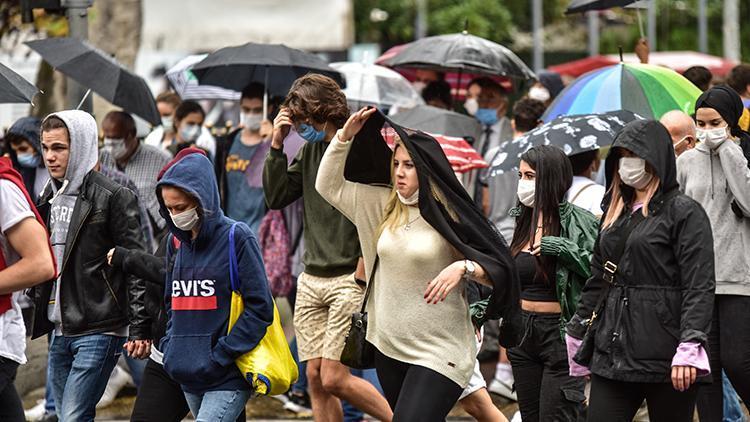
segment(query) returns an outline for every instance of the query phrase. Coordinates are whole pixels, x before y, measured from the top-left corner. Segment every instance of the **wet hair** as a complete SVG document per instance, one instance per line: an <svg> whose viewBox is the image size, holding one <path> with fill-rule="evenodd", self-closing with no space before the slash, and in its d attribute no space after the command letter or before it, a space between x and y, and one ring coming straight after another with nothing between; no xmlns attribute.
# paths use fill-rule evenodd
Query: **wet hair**
<svg viewBox="0 0 750 422"><path fill-rule="evenodd" d="M516 102L513 107L513 116L516 131L523 132L527 132L535 128L539 125L540 120L546 109L545 105L540 101L529 98L523 98Z"/></svg>
<svg viewBox="0 0 750 422"><path fill-rule="evenodd" d="M434 81L427 84L422 92L422 96L425 102L428 103L433 100L437 100L443 102L449 110L452 108L451 86L445 81L441 80L439 81Z"/></svg>
<svg viewBox="0 0 750 422"><path fill-rule="evenodd" d="M750 65L746 64L741 64L734 67L730 72L726 80L727 84L739 94L746 93L748 84L750 86Z"/></svg>
<svg viewBox="0 0 750 422"><path fill-rule="evenodd" d="M203 119L205 119L205 112L201 106L196 101L186 100L180 104L177 108L175 112L175 123L184 119L188 115L192 113L200 113Z"/></svg>
<svg viewBox="0 0 750 422"><path fill-rule="evenodd" d="M130 114L122 111L111 111L105 116L104 121L111 121L122 128L125 132L126 137L135 138L137 133L135 121Z"/></svg>
<svg viewBox="0 0 750 422"><path fill-rule="evenodd" d="M241 100L246 99L263 99L265 91L265 88L263 84L255 82L252 82L243 88L241 95Z"/></svg>
<svg viewBox="0 0 750 422"><path fill-rule="evenodd" d="M580 176L589 169L591 165L594 161L598 160L599 154L599 150L598 149L594 150L588 151L568 156L568 158L572 167L572 171L574 176Z"/></svg>
<svg viewBox="0 0 750 422"><path fill-rule="evenodd" d="M162 93L157 96L155 102L157 103L162 102L167 103L171 105L175 108L179 107L182 101L178 95L174 92L170 91L167 91Z"/></svg>
<svg viewBox="0 0 750 422"><path fill-rule="evenodd" d="M516 219L516 224L510 248L513 256L518 255L526 244L533 241L536 231L539 212L543 214L542 229L542 236L560 236L560 222L559 207L571 185L573 176L570 162L562 150L556 146L542 145L531 148L521 155L521 160L526 162L535 172L535 189L534 208L527 207L518 201L517 206L521 208L521 213ZM548 278L548 274L555 274L555 258L542 256L536 258L538 272L540 268L546 282L552 282Z"/></svg>
<svg viewBox="0 0 750 422"><path fill-rule="evenodd" d="M41 132L48 132L56 129L60 129L60 128L64 129L68 132L67 126L62 119L58 117L53 115L54 116L50 116L43 121L41 127Z"/></svg>
<svg viewBox="0 0 750 422"><path fill-rule="evenodd" d="M709 86L713 78L713 75L709 69L703 66L692 66L684 71L682 75L691 82L702 91L705 91L709 89Z"/></svg>
<svg viewBox="0 0 750 422"><path fill-rule="evenodd" d="M319 74L311 73L295 80L282 106L288 108L291 114L292 120L296 122L308 119L318 123L332 122L337 128L343 127L350 113L346 97L337 83L329 77Z"/></svg>

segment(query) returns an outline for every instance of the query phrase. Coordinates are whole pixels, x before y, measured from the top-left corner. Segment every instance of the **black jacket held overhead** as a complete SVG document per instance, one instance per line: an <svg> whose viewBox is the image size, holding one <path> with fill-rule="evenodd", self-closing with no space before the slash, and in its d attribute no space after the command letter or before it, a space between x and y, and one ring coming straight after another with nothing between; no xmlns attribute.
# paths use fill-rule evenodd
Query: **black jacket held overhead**
<svg viewBox="0 0 750 422"><path fill-rule="evenodd" d="M712 315L715 283L713 240L708 216L698 203L678 191L674 154L670 136L664 127L656 121L636 121L626 126L616 138L606 162L607 185L611 185L623 147L646 160L660 179L660 187L648 205L648 215L632 231L622 255L614 282L609 290L603 310L599 316L594 355L591 364L592 373L611 379L632 382L670 382L671 363L680 342L700 343L705 349ZM600 232L592 262L592 276L584 287L577 312L567 327L568 335L581 339L586 331L585 321L589 318L607 282L602 277L602 266L614 252L622 234L622 228L630 222L634 189L622 185L626 206L622 215L612 226Z"/></svg>

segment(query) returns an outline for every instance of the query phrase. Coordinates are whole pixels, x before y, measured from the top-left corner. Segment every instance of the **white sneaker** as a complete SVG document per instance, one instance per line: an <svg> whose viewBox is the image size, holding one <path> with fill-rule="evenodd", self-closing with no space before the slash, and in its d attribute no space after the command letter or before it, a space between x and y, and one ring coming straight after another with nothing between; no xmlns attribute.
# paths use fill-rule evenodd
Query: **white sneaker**
<svg viewBox="0 0 750 422"><path fill-rule="evenodd" d="M495 394L499 395L513 401L517 401L517 396L515 392L512 388L512 384L498 378L494 378L488 387L488 391Z"/></svg>
<svg viewBox="0 0 750 422"><path fill-rule="evenodd" d="M29 409L24 411L25 419L32 422L38 421L42 419L45 415L46 411L46 401L43 399L38 400L36 405Z"/></svg>
<svg viewBox="0 0 750 422"><path fill-rule="evenodd" d="M522 422L521 414L520 411L517 411L512 418L510 422Z"/></svg>
<svg viewBox="0 0 750 422"><path fill-rule="evenodd" d="M116 365L108 381L105 391L96 406L97 410L108 406L113 403L119 393L129 382L132 383L132 377L125 371Z"/></svg>

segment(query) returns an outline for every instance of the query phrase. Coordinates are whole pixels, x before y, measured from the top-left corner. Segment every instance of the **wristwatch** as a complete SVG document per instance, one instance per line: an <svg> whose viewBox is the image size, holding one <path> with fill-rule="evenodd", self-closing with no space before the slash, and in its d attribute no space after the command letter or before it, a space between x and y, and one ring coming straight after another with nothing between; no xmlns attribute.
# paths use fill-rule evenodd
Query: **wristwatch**
<svg viewBox="0 0 750 422"><path fill-rule="evenodd" d="M464 261L464 275L465 277L474 278L476 270L476 266L474 262L467 259L465 260Z"/></svg>

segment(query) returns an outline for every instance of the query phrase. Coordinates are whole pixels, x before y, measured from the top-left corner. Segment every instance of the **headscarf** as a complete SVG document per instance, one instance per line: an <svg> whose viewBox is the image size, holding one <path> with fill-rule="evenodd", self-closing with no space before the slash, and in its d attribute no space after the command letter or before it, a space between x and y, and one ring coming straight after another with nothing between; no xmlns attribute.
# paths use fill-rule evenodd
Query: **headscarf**
<svg viewBox="0 0 750 422"><path fill-rule="evenodd" d="M727 123L730 129L732 135L740 140L740 145L746 158L750 161L750 134L741 129L739 122L743 114L744 108L741 97L732 89L726 86L714 86L702 94L698 99L695 106L696 111L701 108L712 108L716 110Z"/></svg>
<svg viewBox="0 0 750 422"><path fill-rule="evenodd" d="M379 111L370 117L354 139L346 164L344 174L346 179L353 182L380 185L391 185L390 168L393 154L383 138L381 130L386 123L398 134L416 167L419 181L419 209L422 217L447 241L467 258L480 264L493 284L493 288L486 314L489 319L504 318L500 342L506 347L515 345L518 339L513 328L518 326L513 320L520 314L520 284L512 256L506 244L492 223L486 218L459 181L438 142L427 134L398 126Z"/></svg>
<svg viewBox="0 0 750 422"><path fill-rule="evenodd" d="M554 100L560 92L564 89L564 85L561 77L559 73L548 71L541 71L537 73L537 77L540 83L547 89L550 95L550 99Z"/></svg>

